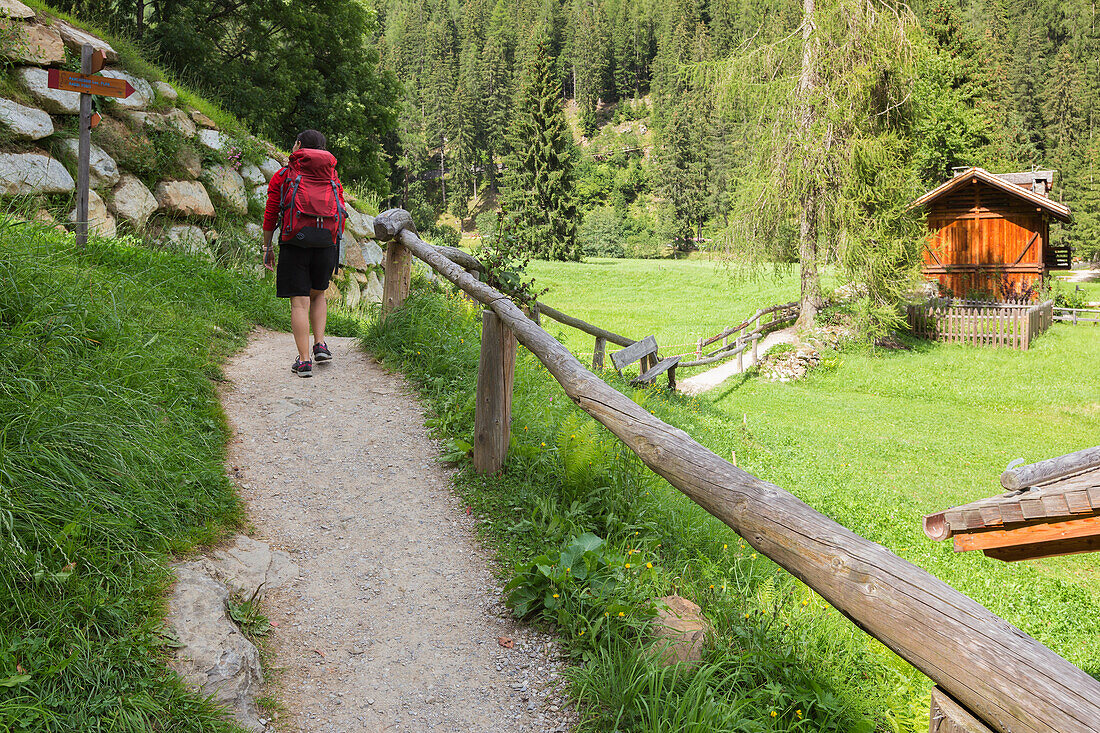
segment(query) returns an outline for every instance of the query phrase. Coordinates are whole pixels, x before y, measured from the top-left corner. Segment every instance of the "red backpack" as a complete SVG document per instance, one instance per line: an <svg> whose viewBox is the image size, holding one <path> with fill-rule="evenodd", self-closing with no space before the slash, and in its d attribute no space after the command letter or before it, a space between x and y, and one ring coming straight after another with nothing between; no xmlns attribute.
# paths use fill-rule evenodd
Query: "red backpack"
<svg viewBox="0 0 1100 733"><path fill-rule="evenodd" d="M301 149L291 155L280 190L280 241L302 247L330 247L339 245L347 215L340 199L336 171L336 159L327 151L316 149Z"/></svg>

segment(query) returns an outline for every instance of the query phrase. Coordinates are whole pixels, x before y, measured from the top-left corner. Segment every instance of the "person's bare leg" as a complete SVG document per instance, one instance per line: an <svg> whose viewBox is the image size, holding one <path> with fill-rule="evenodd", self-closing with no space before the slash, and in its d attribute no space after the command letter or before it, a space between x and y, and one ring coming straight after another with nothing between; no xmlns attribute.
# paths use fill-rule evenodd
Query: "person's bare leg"
<svg viewBox="0 0 1100 733"><path fill-rule="evenodd" d="M311 361L309 339L311 312L311 298L307 296L292 296L291 301L291 324L299 359L306 361Z"/></svg>
<svg viewBox="0 0 1100 733"><path fill-rule="evenodd" d="M318 290L311 290L309 310L309 322L312 328L313 336L313 343L320 344L325 342L325 332L327 317L327 302L326 291Z"/></svg>

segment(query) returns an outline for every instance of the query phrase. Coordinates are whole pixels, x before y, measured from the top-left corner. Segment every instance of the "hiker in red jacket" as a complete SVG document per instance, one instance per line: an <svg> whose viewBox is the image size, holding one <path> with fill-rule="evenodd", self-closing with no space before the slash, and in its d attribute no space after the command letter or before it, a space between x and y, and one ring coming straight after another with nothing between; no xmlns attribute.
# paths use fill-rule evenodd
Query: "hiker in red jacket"
<svg viewBox="0 0 1100 733"><path fill-rule="evenodd" d="M326 149L326 137L316 130L305 130L298 135L287 166L279 170L270 180L263 224L263 262L269 270L275 269L276 258L272 243L275 228L280 230L279 252L276 277L277 296L291 300L291 323L298 354L291 371L302 377L312 377L312 361L322 362L333 359L324 337L327 312L326 291L338 262L340 240L346 218L343 190L335 169L336 159ZM308 345L311 326L313 334L312 356Z"/></svg>

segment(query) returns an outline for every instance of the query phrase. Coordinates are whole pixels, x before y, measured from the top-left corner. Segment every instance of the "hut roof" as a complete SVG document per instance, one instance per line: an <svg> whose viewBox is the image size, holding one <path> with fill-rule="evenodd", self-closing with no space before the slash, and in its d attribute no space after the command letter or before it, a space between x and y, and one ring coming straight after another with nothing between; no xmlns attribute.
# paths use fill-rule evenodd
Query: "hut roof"
<svg viewBox="0 0 1100 733"><path fill-rule="evenodd" d="M1077 552L1100 550L1100 447L1022 467L1016 472L1008 469L1002 477L1002 484L1011 490L1001 495L983 499L925 516L923 524L925 533L935 541L954 537L955 551L982 549L988 555L1006 560L1025 559Z"/></svg>
<svg viewBox="0 0 1100 733"><path fill-rule="evenodd" d="M990 186L1044 210L1060 221L1069 222L1071 218L1069 206L1049 199L1045 194L1033 191L1021 184L1032 185L1036 180L1045 181L1047 191L1053 178L1053 171L1042 171L1021 173L993 174L981 168L968 168L934 189L922 195L910 204L911 208L924 206L973 182L979 180Z"/></svg>

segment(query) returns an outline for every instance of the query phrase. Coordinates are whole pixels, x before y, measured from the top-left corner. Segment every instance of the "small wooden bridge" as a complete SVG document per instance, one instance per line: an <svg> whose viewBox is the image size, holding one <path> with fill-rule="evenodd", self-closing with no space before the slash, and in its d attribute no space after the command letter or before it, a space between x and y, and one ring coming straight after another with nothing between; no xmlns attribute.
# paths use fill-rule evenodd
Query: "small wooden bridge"
<svg viewBox="0 0 1100 733"><path fill-rule="evenodd" d="M375 218L375 235L387 244L383 318L404 302L409 286L413 254L485 307L476 401L474 464L477 471L492 474L503 467L510 431L510 411L516 340L531 350L581 409L605 426L655 472L831 603L835 608L933 680L931 732L1082 733L1100 730L1100 683L1034 639L928 573L825 516L781 488L758 479L705 448L680 429L663 422L592 373L508 297L467 272L483 269L477 260L461 250L434 247L420 239L407 212L393 208ZM609 331L597 337L615 342Z"/></svg>

